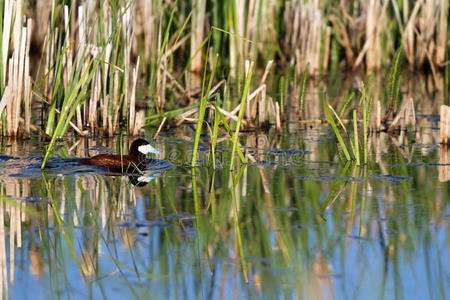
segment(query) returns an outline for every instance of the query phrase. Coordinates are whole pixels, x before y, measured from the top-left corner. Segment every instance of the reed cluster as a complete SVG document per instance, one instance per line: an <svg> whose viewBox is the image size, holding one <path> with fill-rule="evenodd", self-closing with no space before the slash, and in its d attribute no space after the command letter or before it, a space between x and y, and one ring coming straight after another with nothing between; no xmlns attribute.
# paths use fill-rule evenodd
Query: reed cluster
<svg viewBox="0 0 450 300"><path fill-rule="evenodd" d="M258 0L250 1L199 1L194 5L181 1L172 2L137 0L72 1L69 5L57 0L26 2L19 0L7 0L0 3L1 26L0 91L3 135L15 136L42 128L42 134L61 138L70 126L78 135L97 134L113 135L125 128L131 135L139 134L146 114L163 113L169 108L192 105L199 101L195 96L202 83L198 75L206 64L210 73L212 69L212 55L219 54L218 66L220 77L229 79L229 86L236 86L239 94L245 73L245 61L255 61L255 71L273 61L277 67L295 67L297 77L304 73L312 75L334 73L343 66L352 69L376 70L395 61L395 48L401 47L407 65L416 68L430 68L435 75L445 68L448 57L448 26L449 4L444 0L416 1L369 1L347 0L341 2L310 0L304 1L292 0L283 2ZM280 101L279 109L282 116L287 107ZM31 120L40 116L41 123Z"/></svg>

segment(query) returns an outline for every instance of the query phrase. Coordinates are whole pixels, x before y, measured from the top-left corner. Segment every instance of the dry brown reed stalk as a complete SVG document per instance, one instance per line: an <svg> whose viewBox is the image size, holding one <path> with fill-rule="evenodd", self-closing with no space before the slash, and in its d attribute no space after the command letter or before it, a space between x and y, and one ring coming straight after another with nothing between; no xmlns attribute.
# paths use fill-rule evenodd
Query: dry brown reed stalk
<svg viewBox="0 0 450 300"><path fill-rule="evenodd" d="M446 143L445 145L441 145L440 150L439 162L440 166L438 167L439 171L439 181L441 182L445 182L450 181L450 151L448 151L448 148Z"/></svg>
<svg viewBox="0 0 450 300"><path fill-rule="evenodd" d="M109 68L110 61L110 57L112 52L112 41L109 39L105 47L103 68L102 73L103 74L101 106L102 116L102 132L107 133L108 121L108 116L109 100L110 98L108 94L108 79L110 75ZM104 20L103 26L103 30L105 37L110 37L112 33L112 22L111 9L105 5L102 7L103 12L103 16Z"/></svg>
<svg viewBox="0 0 450 300"><path fill-rule="evenodd" d="M72 47L70 46L71 42L70 28L69 24L70 20L69 13L69 7L68 5L64 5L64 27L65 33L64 48L67 49L64 53L62 63L63 61L64 74L63 79L64 77L64 87L67 91L68 84L69 78L70 80L70 75L72 72L72 64L73 56Z"/></svg>
<svg viewBox="0 0 450 300"><path fill-rule="evenodd" d="M129 130L130 134L135 135L137 135L140 130L139 126L140 125L135 122L136 113L135 112L136 97L135 96L137 81L138 72L139 68L139 63L140 57L138 56L137 62L132 74L130 97L129 110Z"/></svg>
<svg viewBox="0 0 450 300"><path fill-rule="evenodd" d="M450 144L450 106L445 105L441 105L440 110L440 143L445 145Z"/></svg>
<svg viewBox="0 0 450 300"><path fill-rule="evenodd" d="M167 119L167 117L164 117L153 138L155 141L159 135L160 131L161 131Z"/></svg>
<svg viewBox="0 0 450 300"><path fill-rule="evenodd" d="M435 61L439 66L443 66L445 59L445 53L448 48L448 43L447 45L448 38L449 8L449 2L445 0L439 0L439 12L440 10L439 17L439 26L437 34L436 45L436 54Z"/></svg>
<svg viewBox="0 0 450 300"><path fill-rule="evenodd" d="M255 121L258 114L259 126L264 128L267 124L266 109L266 87L265 83L273 64L273 60L270 60L267 64L259 85L261 86L256 90L261 89L260 93L256 94L256 97L251 109L251 114L249 120L252 123L256 122ZM251 99L248 99L249 103ZM254 94L257 91L255 90Z"/></svg>
<svg viewBox="0 0 450 300"><path fill-rule="evenodd" d="M354 65L355 56L347 28L343 22L342 18L339 17L331 14L330 18L329 18L332 24L338 35L338 40L343 47L344 47L347 64L350 66ZM350 23L351 24L350 28L353 29L354 25L353 24L355 23L352 19ZM327 51L328 46L324 49ZM325 71L328 68L324 68ZM345 12L345 10L341 11Z"/></svg>
<svg viewBox="0 0 450 300"><path fill-rule="evenodd" d="M4 6L3 22L2 26L3 30L2 37L2 47L1 51L2 51L3 79L2 85L5 86L6 80L6 76L8 56L9 48L10 34L12 23L13 11L13 7L10 6L14 5L12 1L5 1Z"/></svg>
<svg viewBox="0 0 450 300"><path fill-rule="evenodd" d="M228 16L230 23L230 49L229 58L230 74L233 78L237 77L237 73L241 68L238 66L242 66L246 57L244 47L244 42L242 38L244 36L244 32L246 21L245 7L246 5L245 1L235 1L235 4L229 3L230 6L229 11L232 15Z"/></svg>
<svg viewBox="0 0 450 300"><path fill-rule="evenodd" d="M376 103L376 122L375 126L376 132L380 132L381 130L381 104L379 100L377 100Z"/></svg>
<svg viewBox="0 0 450 300"><path fill-rule="evenodd" d="M401 18L397 4L393 1L393 5L400 28L402 36L402 43L407 61L412 66L416 66L421 67L424 63L426 58L433 69L435 65L441 66L445 59L445 50L447 46L448 9L448 2L441 0L430 0L426 1L416 1L410 15L407 9L403 9L403 20ZM403 21L406 25L402 25Z"/></svg>
<svg viewBox="0 0 450 300"><path fill-rule="evenodd" d="M381 34L383 26L383 17L386 11L387 5L390 2L385 0L383 4L378 0L371 0L367 1L363 1L362 3L365 4L366 28L365 27L367 49L366 58L367 70L377 70L381 68L381 59L382 55L381 46Z"/></svg>
<svg viewBox="0 0 450 300"><path fill-rule="evenodd" d="M275 120L276 130L278 134L281 134L282 132L281 120L280 111L280 107L278 102L276 102L275 105Z"/></svg>
<svg viewBox="0 0 450 300"><path fill-rule="evenodd" d="M0 103L1 112L6 105L6 124L1 124L6 127L6 134L9 136L17 136L22 133L19 129L23 101L26 113L25 122L28 134L31 115L29 111L31 92L31 78L29 75L29 53L31 38L32 24L30 18L22 27L22 13L23 1L6 1L4 5L5 9L4 14L3 27L5 30L2 37L2 47L4 78L3 84L5 87L5 92ZM9 49L12 49L12 57L8 57Z"/></svg>
<svg viewBox="0 0 450 300"><path fill-rule="evenodd" d="M412 124L415 131L416 120L415 115L416 117L415 110L412 98L408 99L410 100L404 100L399 112L395 117L391 124L388 128L388 132L391 132L398 126L396 125L400 124L400 129L403 130L407 130L407 126L408 124Z"/></svg>
<svg viewBox="0 0 450 300"><path fill-rule="evenodd" d="M314 75L319 71L320 65L321 28L322 17L319 0L310 0L308 1L293 1L287 8L284 16L284 20L287 31L285 42L285 49L292 49L290 55L292 60L297 64L297 73L302 74L309 62L309 69L310 75Z"/></svg>
<svg viewBox="0 0 450 300"><path fill-rule="evenodd" d="M52 35L51 30L51 26L48 26L47 29L46 40L45 38L46 43L45 70L46 77L44 81L44 96L51 105L53 102L53 97L54 77L55 71L53 67L54 65L56 54L56 38L58 35L59 29L56 27ZM50 20L53 20L55 17L55 1L52 1L52 6L50 16Z"/></svg>
<svg viewBox="0 0 450 300"><path fill-rule="evenodd" d="M131 51L133 35L134 35L132 26L131 25L131 9L121 8L122 16L122 20L123 36L126 42L125 45L124 56L125 66L124 64L125 78L124 100L122 108L124 111L128 111L129 97L130 97L129 93L131 89L130 78L132 75L130 71L131 69Z"/></svg>
<svg viewBox="0 0 450 300"><path fill-rule="evenodd" d="M191 21L191 34L190 53L190 57L192 57L192 60L190 68L191 72L195 73L199 73L203 70L202 54L197 52L201 46L203 42L204 38L204 31L205 23L206 15L205 17L206 9L206 0L197 0L195 4ZM195 86L190 88L196 88Z"/></svg>
<svg viewBox="0 0 450 300"><path fill-rule="evenodd" d="M136 36L143 35L144 50L143 65L146 66L150 65L154 54L156 49L154 41L157 33L155 23L156 23L158 8L160 8L162 4L161 1L143 0L135 0L135 5L133 23L133 27L135 31ZM133 52L137 57L137 47L133 47Z"/></svg>

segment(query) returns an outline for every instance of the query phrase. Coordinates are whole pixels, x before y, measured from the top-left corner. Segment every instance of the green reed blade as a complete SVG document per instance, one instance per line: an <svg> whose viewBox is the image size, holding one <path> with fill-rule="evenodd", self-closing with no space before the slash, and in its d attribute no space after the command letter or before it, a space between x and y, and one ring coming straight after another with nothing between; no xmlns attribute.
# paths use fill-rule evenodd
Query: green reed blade
<svg viewBox="0 0 450 300"><path fill-rule="evenodd" d="M211 103L215 108L215 110L218 114L225 128L225 129L232 139L233 141L234 139L234 135L229 125L224 116L219 110L217 106L213 103ZM237 145L237 152L243 164L246 164L246 160L244 155L243 154L242 150L241 150L239 145Z"/></svg>
<svg viewBox="0 0 450 300"><path fill-rule="evenodd" d="M202 87L202 97L200 101L200 105L198 113L198 120L197 124L193 151L191 163L191 167L194 167L196 161L201 132L205 113L207 104L208 96L211 89L218 61L218 57L217 55L213 65L213 70L210 76L208 84L206 91L204 90L205 86L206 76L207 62L205 62L205 66L204 71ZM208 44L207 50L209 47L209 42Z"/></svg>
<svg viewBox="0 0 450 300"><path fill-rule="evenodd" d="M85 277L85 272L84 274L83 268L80 261L77 256L72 240L73 237L70 235L70 231L64 230L65 223L63 219L60 217L58 209L58 202L54 193L55 189L50 187L50 184L44 174L43 174L42 178L47 192L47 195L51 202L51 207L53 210L54 215L58 225L61 229L61 232L63 236L67 246L69 252L78 265L79 270L83 277Z"/></svg>
<svg viewBox="0 0 450 300"><path fill-rule="evenodd" d="M363 113L363 132L364 152L364 164L367 164L368 160L368 115L366 101L366 95L365 88L363 85L362 91L362 95Z"/></svg>
<svg viewBox="0 0 450 300"><path fill-rule="evenodd" d="M5 195L0 195L0 201L1 201L12 207L14 207L18 208L23 211L27 214L35 217L39 217L40 215L36 210L32 208L25 205L19 201L17 201Z"/></svg>
<svg viewBox="0 0 450 300"><path fill-rule="evenodd" d="M362 198L361 205L360 220L359 224L358 237L361 238L362 228L364 216L365 209L365 205L367 194L367 179L363 179L363 185ZM364 178L367 178L367 168L364 168L363 170Z"/></svg>
<svg viewBox="0 0 450 300"><path fill-rule="evenodd" d="M309 62L308 62L303 72L302 73L300 91L300 96L299 94L300 102L300 113L302 117L303 119L304 117L304 107L303 109L304 103L304 97L305 99L307 81L309 76L309 66L310 66ZM297 73L296 71L295 74Z"/></svg>
<svg viewBox="0 0 450 300"><path fill-rule="evenodd" d="M165 51L169 38L170 30L173 22L175 11L176 13L178 0L176 0L174 4L173 3L173 8L171 12L169 20L167 24L166 30L164 36L163 42L158 55L158 59L156 64L150 75L150 92L153 93L156 89L157 70L159 70L164 51Z"/></svg>
<svg viewBox="0 0 450 300"><path fill-rule="evenodd" d="M353 118L354 136L354 148L353 152L356 159L356 163L359 167L360 163L360 154L359 147L358 134L357 119L357 115L356 110L353 110Z"/></svg>
<svg viewBox="0 0 450 300"><path fill-rule="evenodd" d="M244 87L244 92L243 90L241 101L239 114L235 132L233 139L233 146L231 160L230 166L230 170L233 170L235 154L236 152L238 139L240 128L240 127L243 117L245 109L246 102L248 95L249 90L253 71L254 62L251 62L249 67L247 76Z"/></svg>
<svg viewBox="0 0 450 300"><path fill-rule="evenodd" d="M347 160L351 160L351 158L347 148L341 135L332 116L326 100L326 95L324 95L323 98L323 104L326 115L335 134L337 138Z"/></svg>
<svg viewBox="0 0 450 300"><path fill-rule="evenodd" d="M200 101L200 105L198 113L198 118L195 137L193 150L191 163L191 167L195 166L200 138L205 113L207 104L208 96L212 87L213 79L214 81L214 76L218 62L218 57L217 55L213 64L213 70L210 76L207 89L205 90L207 62L205 62L202 87L202 97ZM209 47L209 42L208 44L207 50Z"/></svg>
<svg viewBox="0 0 450 300"><path fill-rule="evenodd" d="M211 147L212 156L213 164L213 169L217 168L216 167L215 152L218 136L218 132L219 116L218 110L215 110L214 113L214 122L212 134Z"/></svg>
<svg viewBox="0 0 450 300"><path fill-rule="evenodd" d="M240 260L242 264L242 269L245 281L248 282L248 271L247 263L245 259L245 253L243 243L242 235L240 226L238 206L235 193L235 188L231 188L232 203L233 209L233 214L235 222L234 221L235 227L235 231L238 245ZM236 186L237 182L233 180L233 174L230 174L230 179L232 182L232 187ZM242 169L245 167L241 168Z"/></svg>
<svg viewBox="0 0 450 300"><path fill-rule="evenodd" d="M329 194L320 209L321 212L323 212L329 208L336 199L342 192L346 185L348 181L345 181L344 186L340 180L336 180L333 184L333 185ZM342 177L346 176L346 174L350 166L351 162L347 161L344 167L338 176ZM341 189L338 191L339 186L340 186L342 185Z"/></svg>
<svg viewBox="0 0 450 300"><path fill-rule="evenodd" d="M98 59L90 73L88 73L91 66L93 62L92 58L84 71L80 79L77 83L75 87L69 95L67 99L66 106L63 108L55 130L49 145L46 152L41 168L42 170L44 169L49 156L51 152L58 137L63 135L62 129L67 117L71 111L76 109L76 105L73 105L77 97L81 97L82 96L77 94L80 89L82 84L84 83L84 86L82 90L82 94L86 91L89 84L100 62ZM88 75L87 81L85 80Z"/></svg>
<svg viewBox="0 0 450 300"><path fill-rule="evenodd" d="M149 121L143 126L148 126L152 124L151 120L155 120L153 121L156 122L160 119L164 118L165 116L168 120L169 119L173 118L189 110L199 107L200 103L199 102L192 105L185 107L172 110L164 112L164 113L157 114L146 117L147 118L144 119Z"/></svg>
<svg viewBox="0 0 450 300"><path fill-rule="evenodd" d="M342 117L345 112L345 111L347 107L354 97L355 95L356 94L352 91L346 98L345 96L345 100L343 105L338 115L341 117Z"/></svg>

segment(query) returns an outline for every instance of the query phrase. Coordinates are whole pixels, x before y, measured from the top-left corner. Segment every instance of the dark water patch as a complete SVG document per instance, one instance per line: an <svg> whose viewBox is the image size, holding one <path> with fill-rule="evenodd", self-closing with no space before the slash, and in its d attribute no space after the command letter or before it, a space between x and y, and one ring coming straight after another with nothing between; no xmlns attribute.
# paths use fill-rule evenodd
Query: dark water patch
<svg viewBox="0 0 450 300"><path fill-rule="evenodd" d="M126 228L140 228L144 227L149 228L153 228L157 227L158 228L162 228L170 226L170 224L160 221L136 221L132 222L124 222L116 225L119 227Z"/></svg>
<svg viewBox="0 0 450 300"><path fill-rule="evenodd" d="M372 178L383 181L388 182L394 183L398 183L402 181L403 180L410 180L414 178L405 176L385 175L369 175L368 178Z"/></svg>
<svg viewBox="0 0 450 300"><path fill-rule="evenodd" d="M396 221L400 219L396 217L381 217L377 219L380 221L386 222L389 221Z"/></svg>
<svg viewBox="0 0 450 300"><path fill-rule="evenodd" d="M352 235L347 235L346 237L350 239L361 241L374 242L378 242L381 240L373 238L364 236Z"/></svg>
<svg viewBox="0 0 450 300"><path fill-rule="evenodd" d="M400 164L394 164L388 165L392 167L407 166L415 167L428 166L450 166L450 162L449 164L431 163L404 163Z"/></svg>
<svg viewBox="0 0 450 300"><path fill-rule="evenodd" d="M317 161L305 160L302 162L306 163L315 164L334 165L338 164L338 162L332 161Z"/></svg>
<svg viewBox="0 0 450 300"><path fill-rule="evenodd" d="M413 144L409 144L401 145L400 148L410 148L412 147L417 148L428 149L439 148L439 145L424 144L420 144L412 143Z"/></svg>
<svg viewBox="0 0 450 300"><path fill-rule="evenodd" d="M207 258L203 258L200 260L211 264L235 264L236 262L241 263L245 260L247 262L256 263L269 264L273 263L273 259L272 258L262 257L254 257L234 258L215 256L216 257Z"/></svg>
<svg viewBox="0 0 450 300"><path fill-rule="evenodd" d="M192 191L192 188L183 186L178 186L177 188L181 190L190 191Z"/></svg>
<svg viewBox="0 0 450 300"><path fill-rule="evenodd" d="M285 212L293 211L297 211L298 209L299 208L291 207L284 207L286 208L280 207L274 207L273 210L278 211L287 211Z"/></svg>
<svg viewBox="0 0 450 300"><path fill-rule="evenodd" d="M434 123L440 122L440 115L438 114L418 114L417 117L419 118L423 118L430 122L436 122Z"/></svg>
<svg viewBox="0 0 450 300"><path fill-rule="evenodd" d="M412 208L417 207L421 207L425 205L421 203L384 203L384 206L397 207L406 207L406 208L410 207Z"/></svg>
<svg viewBox="0 0 450 300"><path fill-rule="evenodd" d="M192 215L184 212L177 214L171 214L164 216L160 217L164 220L169 221L183 220L181 221L191 221L195 220L195 216Z"/></svg>
<svg viewBox="0 0 450 300"><path fill-rule="evenodd" d="M264 152L267 154L271 154L279 156L283 156L300 155L304 155L309 154L312 152L305 150L289 150L275 149L271 149Z"/></svg>
<svg viewBox="0 0 450 300"><path fill-rule="evenodd" d="M318 181L332 181L336 180L354 182L360 182L361 180L361 178L351 177L339 176L321 175L315 176L309 175L306 175L302 176L297 176L296 178L301 180Z"/></svg>
<svg viewBox="0 0 450 300"><path fill-rule="evenodd" d="M262 160L260 161L258 161L254 163L254 165L261 166L276 166L279 164L277 163L272 161Z"/></svg>
<svg viewBox="0 0 450 300"><path fill-rule="evenodd" d="M338 279L343 277L343 275L339 273L317 273L314 275L316 278L323 279L330 278L334 278Z"/></svg>
<svg viewBox="0 0 450 300"><path fill-rule="evenodd" d="M11 199L18 201L29 203L50 203L50 200L46 198L36 197L11 197Z"/></svg>

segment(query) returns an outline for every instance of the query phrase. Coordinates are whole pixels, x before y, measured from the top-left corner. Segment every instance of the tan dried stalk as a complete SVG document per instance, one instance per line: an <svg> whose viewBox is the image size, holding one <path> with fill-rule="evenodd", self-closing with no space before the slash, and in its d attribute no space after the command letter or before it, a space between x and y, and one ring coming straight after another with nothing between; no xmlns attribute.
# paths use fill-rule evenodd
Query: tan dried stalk
<svg viewBox="0 0 450 300"><path fill-rule="evenodd" d="M2 85L5 86L6 80L6 76L8 57L9 48L10 34L12 24L13 6L12 8L13 3L12 1L6 0L4 3L4 15L2 29L3 27L2 40L2 47L1 51L2 51L3 76L3 80Z"/></svg>
<svg viewBox="0 0 450 300"><path fill-rule="evenodd" d="M190 66L191 72L198 73L202 71L203 67L202 56L201 52L195 55L198 50L201 46L204 39L204 34L206 6L206 0L199 0L195 1L195 5L193 9L193 15L191 21L192 26L191 29L190 58L191 56L193 58ZM196 88L195 86L190 88Z"/></svg>
<svg viewBox="0 0 450 300"><path fill-rule="evenodd" d="M136 128L138 127L135 121L136 119L135 107L136 101L136 95L135 97L136 92L137 78L138 74L140 57L138 56L137 62L135 67L133 71L131 85L130 97L129 110L129 130L130 134L135 135L136 135L135 132L139 132L140 128Z"/></svg>
<svg viewBox="0 0 450 300"><path fill-rule="evenodd" d="M109 98L107 86L109 75L109 68L110 58L112 51L112 45L111 41L107 43L104 54L104 59L105 63L103 65L103 81L102 85L103 89L102 101L101 108L102 106L102 131L105 133L108 125L108 116ZM111 9L105 5L103 8L104 27L103 30L107 38L112 34L112 24Z"/></svg>
<svg viewBox="0 0 450 300"><path fill-rule="evenodd" d="M435 61L437 65L442 66L445 60L445 52L447 48L448 30L448 22L449 2L446 0L439 0L439 25L437 34L436 49L436 56Z"/></svg>
<svg viewBox="0 0 450 300"><path fill-rule="evenodd" d="M292 49L290 55L297 65L297 70L298 74L301 74L309 62L309 71L311 76L318 72L320 65L321 26L322 18L319 1L315 0L311 0L309 1L298 1L292 2L293 7L288 6L285 13L285 24L289 29L286 35L285 46L286 49Z"/></svg>

